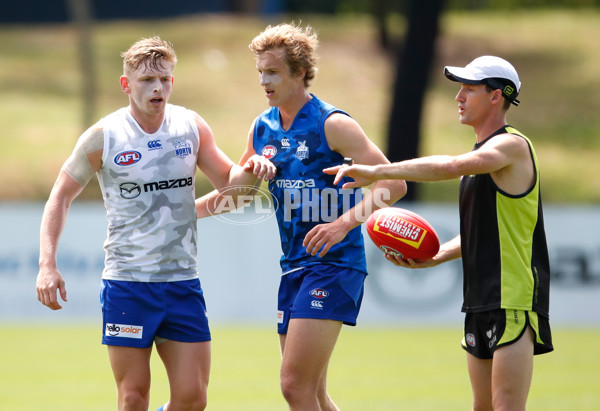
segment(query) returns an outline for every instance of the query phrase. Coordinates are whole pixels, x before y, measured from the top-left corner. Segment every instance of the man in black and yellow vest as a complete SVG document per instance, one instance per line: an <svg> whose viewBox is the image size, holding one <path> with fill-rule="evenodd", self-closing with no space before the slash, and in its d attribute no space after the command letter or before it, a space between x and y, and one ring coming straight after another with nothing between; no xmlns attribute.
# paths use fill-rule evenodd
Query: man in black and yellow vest
<svg viewBox="0 0 600 411"><path fill-rule="evenodd" d="M462 257L464 276L462 312L466 312L463 345L467 353L467 361L473 394L473 410L525 411L533 371L533 355L553 351L549 321L549 296L550 268L543 219L538 161L531 141L506 122L509 106L520 104L516 98L522 86L515 68L506 60L492 56L481 56L464 67L445 66L444 72L447 78L461 84L456 98L460 122L473 127L477 140L472 151L456 156L429 156L386 165L369 166L359 165L326 169L325 173L336 174L336 183L346 176L353 178L355 182L345 183L344 188L368 185L379 179L399 179L422 182L446 180L460 178L460 235L442 245L437 255L426 261L406 260L386 254L388 260L401 267L424 268Z"/></svg>

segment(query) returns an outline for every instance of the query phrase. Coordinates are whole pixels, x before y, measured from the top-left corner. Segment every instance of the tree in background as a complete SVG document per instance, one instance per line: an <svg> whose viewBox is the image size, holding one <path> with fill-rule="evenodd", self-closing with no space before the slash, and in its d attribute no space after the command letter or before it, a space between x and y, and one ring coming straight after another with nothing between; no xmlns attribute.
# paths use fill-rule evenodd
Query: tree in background
<svg viewBox="0 0 600 411"><path fill-rule="evenodd" d="M93 15L90 0L69 0L68 3L69 16L77 31L79 68L80 68L80 76L79 81L81 85L82 113L82 130L86 128L94 122L96 107L97 79L94 61L94 49L92 43Z"/></svg>
<svg viewBox="0 0 600 411"><path fill-rule="evenodd" d="M388 120L387 156L391 162L395 162L418 157L421 126L422 110L432 65L435 54L435 45L439 32L439 20L444 8L444 0L430 0L426 2L419 0L408 0L406 15L407 29L404 41L394 43L390 37L386 22L386 17L390 12L391 2L384 0L376 0L373 4L372 12L375 18L380 46L392 52L396 61L396 74L392 92L393 97ZM416 183L409 182L407 195L402 200L414 201L419 197Z"/></svg>

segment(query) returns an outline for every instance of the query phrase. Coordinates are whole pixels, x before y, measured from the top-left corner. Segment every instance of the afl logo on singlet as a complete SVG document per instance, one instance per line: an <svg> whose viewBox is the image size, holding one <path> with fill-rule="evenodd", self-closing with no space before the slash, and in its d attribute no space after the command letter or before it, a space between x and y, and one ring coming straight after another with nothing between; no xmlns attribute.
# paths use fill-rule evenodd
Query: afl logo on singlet
<svg viewBox="0 0 600 411"><path fill-rule="evenodd" d="M127 166L132 165L138 162L142 158L141 154L137 151L123 151L115 156L114 161L116 165L123 166Z"/></svg>
<svg viewBox="0 0 600 411"><path fill-rule="evenodd" d="M261 155L266 158L269 159L270 159L276 155L277 153L277 149L275 146L271 145L266 145L268 146L263 147L261 151Z"/></svg>

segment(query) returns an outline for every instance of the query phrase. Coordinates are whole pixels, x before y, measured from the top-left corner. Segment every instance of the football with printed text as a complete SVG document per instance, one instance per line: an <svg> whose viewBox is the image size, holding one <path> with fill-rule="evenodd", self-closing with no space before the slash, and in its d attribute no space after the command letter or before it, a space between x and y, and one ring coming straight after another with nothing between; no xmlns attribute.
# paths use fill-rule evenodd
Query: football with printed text
<svg viewBox="0 0 600 411"><path fill-rule="evenodd" d="M407 259L426 260L436 255L440 245L438 236L431 224L421 216L409 210L396 207L386 207L376 211L370 215L366 223L367 231L371 239L378 248L385 253Z"/></svg>

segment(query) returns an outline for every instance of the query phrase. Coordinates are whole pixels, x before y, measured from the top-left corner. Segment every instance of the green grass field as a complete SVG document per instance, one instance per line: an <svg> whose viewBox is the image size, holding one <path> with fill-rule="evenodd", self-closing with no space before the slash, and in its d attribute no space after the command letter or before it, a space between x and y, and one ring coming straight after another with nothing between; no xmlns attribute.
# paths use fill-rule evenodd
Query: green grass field
<svg viewBox="0 0 600 411"><path fill-rule="evenodd" d="M466 371L465 354L458 346L460 329L372 328L361 326L354 328L344 327L330 365L329 390L343 411L407 410L412 411L470 411L471 392ZM115 409L116 393L105 347L100 344L100 330L87 324L72 323L40 326L0 326L3 354L0 360L0 409L26 411L103 411ZM250 328L213 326L213 356L208 409L218 411L266 411L287 409L278 386L279 357L276 333L268 327ZM530 394L528 411L600 411L600 395L598 373L600 362L597 347L600 336L600 329L554 329L555 352L535 358L534 378ZM157 355L152 358L153 380L150 411L154 410L166 400L168 395L167 380Z"/></svg>

